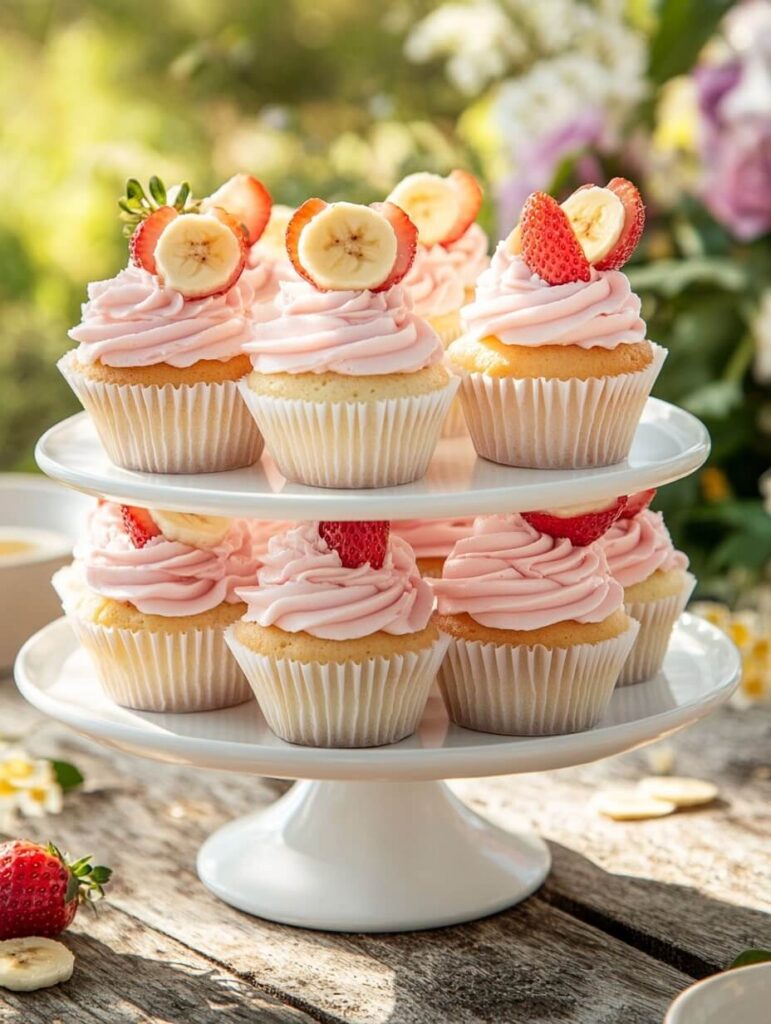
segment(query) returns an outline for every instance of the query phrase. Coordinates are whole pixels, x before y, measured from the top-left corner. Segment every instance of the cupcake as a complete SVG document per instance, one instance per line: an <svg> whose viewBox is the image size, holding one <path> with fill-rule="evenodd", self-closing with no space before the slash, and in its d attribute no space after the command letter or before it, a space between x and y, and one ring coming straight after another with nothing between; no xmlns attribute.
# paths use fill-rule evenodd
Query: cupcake
<svg viewBox="0 0 771 1024"><path fill-rule="evenodd" d="M304 523L271 540L256 585L240 589L239 596L246 604L246 614L226 632L226 640L247 677L272 732L288 742L319 747L367 747L396 742L412 734L420 721L432 683L447 646L432 617L433 598L428 584L420 578L412 551L402 539L389 536L388 523L326 523Z"/></svg>
<svg viewBox="0 0 771 1024"><path fill-rule="evenodd" d="M599 721L609 702L622 665L640 628L624 611L622 586L611 578L602 550L591 544L576 546L566 537L554 537L535 528L520 514L484 516L475 521L472 534L455 545L444 565L442 579L430 581L438 602L439 626L451 642L437 678L450 716L457 725L480 731L510 735L550 735L588 730Z"/></svg>
<svg viewBox="0 0 771 1024"><path fill-rule="evenodd" d="M640 315L640 301L619 269L629 258L643 230L644 208L636 187L617 177L606 187L584 186L560 206L545 193L533 193L526 201L520 225L497 248L490 268L479 278L474 301L461 310L464 334L449 347L450 366L462 376L460 395L469 429L478 454L493 461L514 466L550 469L596 467L618 463L627 457L644 405L665 357L665 350L646 339L646 326Z"/></svg>
<svg viewBox="0 0 771 1024"><path fill-rule="evenodd" d="M249 521L164 512L101 502L90 516L86 537L76 545L73 564L55 574L53 582L77 638L90 655L103 688L116 703L137 710L186 713L236 705L252 698L249 686L223 641L226 628L242 615L246 607L236 595L236 588L254 582L258 568Z"/></svg>
<svg viewBox="0 0 771 1024"><path fill-rule="evenodd" d="M468 246L461 241L472 227L482 203L482 191L474 176L465 171L456 170L446 177L424 172L408 175L392 191L387 199L404 210L417 227L419 242L415 260L404 281L418 315L426 317L436 330L445 347L461 333L460 310L466 298L466 287L473 282L471 265L461 271L462 252ZM480 260L477 255L476 266L481 272Z"/></svg>
<svg viewBox="0 0 771 1024"><path fill-rule="evenodd" d="M484 230L476 223L472 223L464 233L457 239L444 247L454 263L456 273L464 287L464 303L471 303L474 298L477 280L490 265L489 246L489 239Z"/></svg>
<svg viewBox="0 0 771 1024"><path fill-rule="evenodd" d="M129 265L113 278L90 284L80 323L68 333L78 347L66 353L57 365L93 420L109 459L121 468L160 473L202 473L231 469L252 464L261 455L262 439L238 392L237 381L250 371L249 360L242 349L253 333L253 292L243 275L249 236L240 221L219 207L188 203L189 188L179 189L174 205L168 205L162 183L153 178L150 199L138 183L130 180L122 206L133 230Z"/></svg>
<svg viewBox="0 0 771 1024"><path fill-rule="evenodd" d="M424 475L458 384L442 365L443 349L434 329L414 313L400 281L413 260L417 232L408 217L390 202L369 207L310 199L295 213L287 233L287 251L302 280L282 283L276 302L278 314L274 319L255 326L253 339L245 346L252 359L253 371L240 387L281 473L293 482L317 486L347 488L382 487L410 482Z"/></svg>
<svg viewBox="0 0 771 1024"><path fill-rule="evenodd" d="M611 575L624 589L624 602L627 613L640 623L640 631L630 654L622 669L618 684L623 686L651 679L662 667L673 626L685 608L696 584L696 578L687 571L689 562L685 554L675 549L661 513L650 510L648 506L656 491L650 490L630 497L621 516L597 543L606 556Z"/></svg>
<svg viewBox="0 0 771 1024"><path fill-rule="evenodd" d="M295 211L291 207L280 205L272 205L270 213L270 218L264 231L256 243L251 246L248 252L244 277L253 291L254 300L253 311L256 320L261 321L268 319L276 314L275 299L279 291L281 283L287 281L297 281L298 277L288 257L285 242L286 229Z"/></svg>
<svg viewBox="0 0 771 1024"><path fill-rule="evenodd" d="M392 532L410 545L416 557L418 567L423 577L441 578L444 562L456 542L470 534L474 520L473 516L445 519L401 520L392 522Z"/></svg>

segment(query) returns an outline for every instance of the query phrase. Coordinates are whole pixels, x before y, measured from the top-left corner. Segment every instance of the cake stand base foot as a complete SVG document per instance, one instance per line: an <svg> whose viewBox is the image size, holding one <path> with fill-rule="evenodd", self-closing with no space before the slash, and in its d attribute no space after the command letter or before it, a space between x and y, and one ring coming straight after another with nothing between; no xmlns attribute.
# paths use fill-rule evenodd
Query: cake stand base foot
<svg viewBox="0 0 771 1024"><path fill-rule="evenodd" d="M334 931L367 932L406 931L446 926L490 915L525 899L541 885L550 869L550 853L537 835L506 832L476 815L439 782L302 782L298 783L271 807L228 824L212 835L199 851L198 874L208 889L230 905L254 915L293 926Z"/></svg>

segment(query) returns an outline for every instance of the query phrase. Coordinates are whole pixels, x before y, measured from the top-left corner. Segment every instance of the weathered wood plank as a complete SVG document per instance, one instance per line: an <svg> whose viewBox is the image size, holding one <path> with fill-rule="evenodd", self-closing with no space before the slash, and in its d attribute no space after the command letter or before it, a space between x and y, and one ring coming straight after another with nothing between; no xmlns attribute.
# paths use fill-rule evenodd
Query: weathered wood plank
<svg viewBox="0 0 771 1024"><path fill-rule="evenodd" d="M151 1021L166 1024L213 1024L214 1020L237 1024L311 1024L318 1019L283 1004L223 969L217 962L199 955L113 908L87 920L84 914L64 939L76 956L75 972L69 982L54 988L31 993L13 993L0 989L0 1022L19 1024L144 1024Z"/></svg>

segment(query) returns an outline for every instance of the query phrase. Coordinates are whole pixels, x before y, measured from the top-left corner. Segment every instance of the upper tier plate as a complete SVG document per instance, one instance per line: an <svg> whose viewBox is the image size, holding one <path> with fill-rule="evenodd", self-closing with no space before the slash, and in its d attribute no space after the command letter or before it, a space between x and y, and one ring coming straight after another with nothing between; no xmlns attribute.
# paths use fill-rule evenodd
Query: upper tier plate
<svg viewBox="0 0 771 1024"><path fill-rule="evenodd" d="M413 484L374 490L331 490L312 488L286 482L268 456L248 469L204 475L175 475L144 474L116 468L109 462L87 415L82 413L58 424L42 435L35 454L40 468L49 476L81 490L124 502L178 511L277 519L317 519L362 520L439 517L551 508L609 498L664 484L688 475L704 463L709 453L709 434L693 415L660 400L649 398L627 462L595 470L548 471L507 468L477 457L469 438L441 440L425 478Z"/></svg>
<svg viewBox="0 0 771 1024"><path fill-rule="evenodd" d="M189 714L161 714L133 711L116 706L101 690L86 652L79 648L70 626L63 618L48 625L26 643L15 662L16 682L23 696L43 713L101 741L127 751L163 761L288 778L358 780L428 780L526 772L560 768L609 756L655 740L704 716L730 696L739 677L741 663L734 645L707 621L685 614L676 626L662 672L648 682L617 689L598 727L578 734L528 738L491 735L463 729L450 724L438 693L431 698L416 735L399 743L371 749L319 749L288 744L270 733L255 701L230 709Z"/></svg>

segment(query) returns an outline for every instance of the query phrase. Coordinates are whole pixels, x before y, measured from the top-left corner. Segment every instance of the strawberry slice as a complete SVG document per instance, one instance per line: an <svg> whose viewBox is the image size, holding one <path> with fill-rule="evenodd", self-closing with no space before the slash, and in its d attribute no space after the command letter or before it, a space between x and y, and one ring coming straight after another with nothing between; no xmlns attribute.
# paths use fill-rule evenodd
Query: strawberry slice
<svg viewBox="0 0 771 1024"><path fill-rule="evenodd" d="M120 505L120 511L125 529L132 543L135 548L142 548L154 537L161 535L161 531L153 519L148 509L134 506Z"/></svg>
<svg viewBox="0 0 771 1024"><path fill-rule="evenodd" d="M374 292L381 292L393 286L403 279L408 272L412 265L416 254L418 241L418 231L415 225L406 213L394 203L386 201L381 203L374 203L369 206L388 220L396 234L397 242L397 253L392 270L387 279L382 284L370 290Z"/></svg>
<svg viewBox="0 0 771 1024"><path fill-rule="evenodd" d="M218 208L225 210L234 217L239 224L243 225L249 247L253 245L261 236L269 220L272 204L271 196L265 186L253 176L241 173L233 176L202 202L202 211L211 213Z"/></svg>
<svg viewBox="0 0 771 1024"><path fill-rule="evenodd" d="M649 507L650 504L658 491L654 488L635 493L628 497L625 508L622 515L623 518L632 518Z"/></svg>
<svg viewBox="0 0 771 1024"><path fill-rule="evenodd" d="M615 177L605 186L617 195L625 209L624 227L616 244L603 260L595 264L598 270L618 269L628 261L638 243L643 231L645 222L645 208L639 191L633 183L621 177Z"/></svg>
<svg viewBox="0 0 771 1024"><path fill-rule="evenodd" d="M286 246L289 257L296 272L313 286L319 288L311 276L304 268L299 260L298 249L299 238L303 229L311 219L327 207L327 203L319 198L309 198L295 212L288 225L286 235Z"/></svg>
<svg viewBox="0 0 771 1024"><path fill-rule="evenodd" d="M530 270L552 286L578 281L590 280L591 267L570 225L568 217L554 198L543 192L534 192L528 197L523 208L521 223L521 236L522 258Z"/></svg>
<svg viewBox="0 0 771 1024"><path fill-rule="evenodd" d="M379 569L383 566L387 550L391 524L387 521L361 521L357 522L337 521L323 521L319 523L319 535L331 549L336 550L340 556L343 566L350 568L357 568L367 563L374 569Z"/></svg>
<svg viewBox="0 0 771 1024"><path fill-rule="evenodd" d="M158 273L154 254L158 239L167 225L180 214L173 206L161 206L140 223L130 238L129 247L130 258L132 263L154 275Z"/></svg>
<svg viewBox="0 0 771 1024"><path fill-rule="evenodd" d="M446 179L456 191L460 206L460 211L455 222L445 238L441 240L442 245L447 246L461 237L476 219L483 201L483 192L476 178L470 172L460 169L456 169L451 172Z"/></svg>
<svg viewBox="0 0 771 1024"><path fill-rule="evenodd" d="M625 511L627 500L626 496L620 496L611 503L599 506L595 509L571 514L569 509L549 511L523 512L521 517L540 532L558 538L567 538L575 546L588 546L602 536Z"/></svg>

